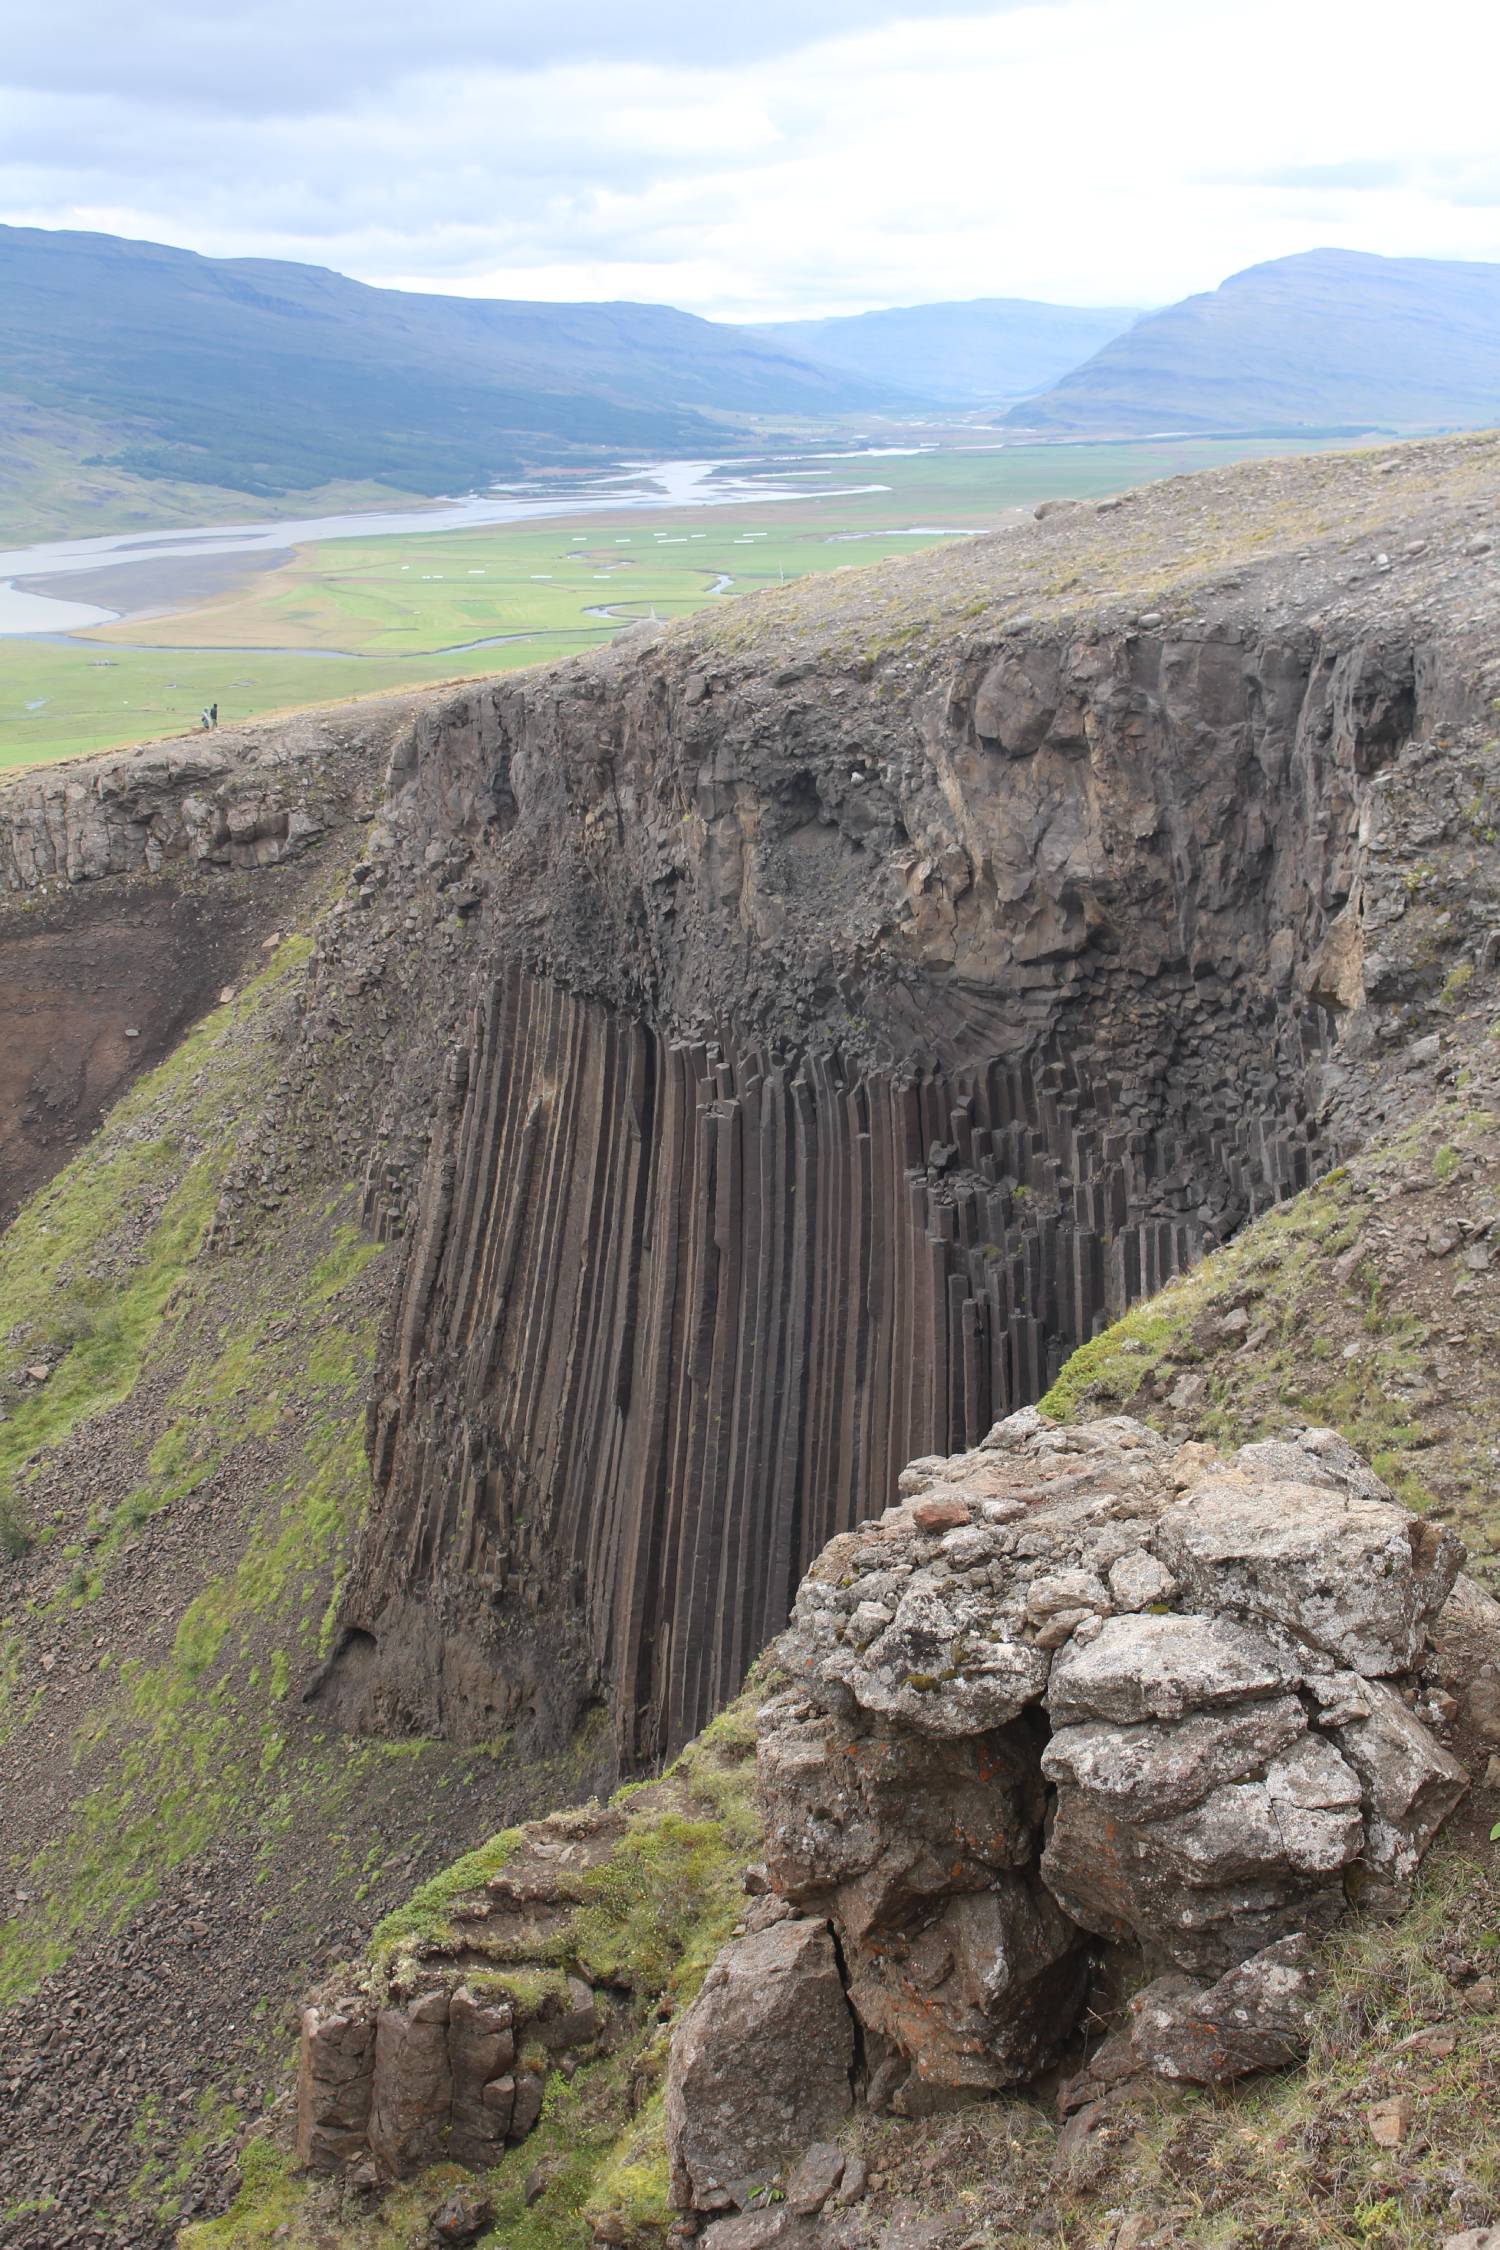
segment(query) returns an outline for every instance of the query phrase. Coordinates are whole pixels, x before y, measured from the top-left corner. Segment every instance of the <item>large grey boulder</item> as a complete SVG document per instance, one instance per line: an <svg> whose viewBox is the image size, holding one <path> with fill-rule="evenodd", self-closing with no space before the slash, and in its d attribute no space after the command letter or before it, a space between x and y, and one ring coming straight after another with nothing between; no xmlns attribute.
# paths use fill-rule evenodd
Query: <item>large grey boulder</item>
<svg viewBox="0 0 1500 2250"><path fill-rule="evenodd" d="M1195 1974L1216 1974L1284 1936L1332 1926L1344 1910L1343 1872L1359 1857L1362 1837L1359 1778L1330 1744L1305 1734L1266 1763L1264 1773L1213 1788L1197 1804L1160 1821L1134 1821L1118 1817L1106 1796L1062 1784L1041 1865L1043 1879L1073 1920L1098 1935L1145 1944L1151 1954Z"/></svg>
<svg viewBox="0 0 1500 2250"><path fill-rule="evenodd" d="M784 1919L734 1941L720 1952L672 2038L665 2111L673 2202L680 2208L707 2211L742 2206L814 2140L831 2136L851 2106L856 2037L832 1938L823 1921Z"/></svg>
<svg viewBox="0 0 1500 2250"><path fill-rule="evenodd" d="M1200 1712L1169 1722L1122 1724L1091 1721L1065 1727L1053 1734L1042 1757L1041 1771L1049 1781L1088 1793L1109 1816L1141 1822L1159 1820L1191 1809L1219 1786L1262 1772L1271 1758L1307 1730L1308 1716L1300 1699L1290 1694Z"/></svg>
<svg viewBox="0 0 1500 2250"><path fill-rule="evenodd" d="M1321 1484L1256 1481L1252 1471L1241 1467L1230 1475L1200 1484L1165 1513L1154 1544L1192 1606L1235 1613L1283 1627L1298 1640L1358 1673L1376 1677L1407 1671L1419 1662L1464 1558L1462 1545L1449 1530L1408 1515L1389 1501Z"/></svg>
<svg viewBox="0 0 1500 2250"><path fill-rule="evenodd" d="M1129 2041L1136 2060L1160 2077L1203 2084L1222 2083L1254 2071L1285 2066L1305 2054L1311 2030L1316 1977L1311 1947L1305 1937L1291 1937L1256 1954L1205 1988L1178 1974L1160 1979L1135 1996L1130 2008Z"/></svg>
<svg viewBox="0 0 1500 2250"><path fill-rule="evenodd" d="M1125 1417L1061 1430L1033 1409L1010 1418L969 1454L912 1463L882 1520L833 1541L805 1578L780 1653L794 1686L762 1712L757 1771L771 1882L787 1899L830 1918L881 2085L899 2068L920 2092L1001 2086L1057 2057L1079 2002L1082 1933L1133 1942L1176 1982L1157 1989L1150 2016L1156 2048L1179 2075L1217 2078L1281 2053L1300 2033L1293 1949L1340 1921L1353 1895L1398 1901L1468 1778L1424 1722L1420 1666L1430 1656L1462 1553L1452 1534L1410 1516L1335 1432L1304 1431L1244 1448L1227 1462L1202 1445L1178 1450ZM1044 1830L1038 1783L1054 1791Z"/></svg>
<svg viewBox="0 0 1500 2250"><path fill-rule="evenodd" d="M1095 1718L1129 1724L1155 1719L1177 1719L1187 1714L1240 1703L1247 1698L1281 1696L1298 1682L1297 1667L1258 1633L1236 1623L1199 1615L1143 1615L1110 1619L1092 1641L1070 1644L1052 1666L1046 1700L1054 1726Z"/></svg>

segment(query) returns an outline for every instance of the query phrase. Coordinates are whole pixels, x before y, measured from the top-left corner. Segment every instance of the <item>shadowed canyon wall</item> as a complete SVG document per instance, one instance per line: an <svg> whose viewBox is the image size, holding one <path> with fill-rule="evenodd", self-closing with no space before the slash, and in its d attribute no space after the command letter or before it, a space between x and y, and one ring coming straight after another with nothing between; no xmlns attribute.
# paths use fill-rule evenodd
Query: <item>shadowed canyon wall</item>
<svg viewBox="0 0 1500 2250"><path fill-rule="evenodd" d="M371 1214L410 1233L402 1301L372 1429L377 1508L343 1607L348 1639L319 1689L353 1725L562 1733L602 1702L627 1765L681 1743L740 1682L823 1542L886 1504L907 1458L962 1448L1044 1388L1075 1344L1331 1160L1354 1135L1346 1096L1360 1048L1366 966L1379 979L1371 932L1402 909L1377 865L1387 775L1472 716L1473 681L1429 620L1359 611L1265 620L1290 594L1196 591L1187 615L955 617L959 556L941 557L947 608L910 619L913 569L755 608L755 630L695 624L527 680L489 685L424 718L394 767L391 831L371 857L364 907L379 915L420 837L425 866L448 886L469 967L420 1152L401 1069L376 1140ZM360 960L369 941L351 914L341 941Z"/></svg>
<svg viewBox="0 0 1500 2250"><path fill-rule="evenodd" d="M515 968L493 987L463 1060L428 1179L388 1396L376 1423L376 1479L399 1497L381 1577L421 1580L433 1557L489 1603L554 1605L559 1588L579 1588L592 1658L608 1680L634 1755L686 1738L739 1683L750 1660L784 1620L808 1555L883 1501L913 1454L959 1449L1048 1385L1068 1353L1126 1304L1192 1261L1210 1213L1223 1221L1306 1182L1312 1160L1305 1123L1208 1115L1195 1133L1111 1121L1119 1090L1059 1061L992 1062L968 1071L860 1072L829 1051L779 1063L726 1042L687 1044ZM408 1689L420 1709L432 1650L423 1631ZM500 1725L514 1717L499 1678L478 1699ZM530 1692L545 1693L546 1664L530 1664Z"/></svg>

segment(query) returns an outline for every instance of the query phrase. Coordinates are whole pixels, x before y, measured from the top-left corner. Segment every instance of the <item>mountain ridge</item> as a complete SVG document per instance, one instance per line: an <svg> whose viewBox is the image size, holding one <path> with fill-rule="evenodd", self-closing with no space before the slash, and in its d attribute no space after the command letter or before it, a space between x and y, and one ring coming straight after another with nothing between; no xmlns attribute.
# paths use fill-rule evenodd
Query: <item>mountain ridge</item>
<svg viewBox="0 0 1500 2250"><path fill-rule="evenodd" d="M1012 297L980 298L876 309L848 316L754 324L746 332L780 344L818 364L941 403L973 406L1024 395L1056 380L1140 317L1139 309L1080 307Z"/></svg>
<svg viewBox="0 0 1500 2250"><path fill-rule="evenodd" d="M0 284L7 310L0 338L0 491L26 492L38 416L54 477L94 469L128 477L147 488L172 482L266 499L340 483L424 496L474 488L540 466L596 465L632 452L676 454L734 446L753 416L828 416L871 403L869 387L675 307L445 298L375 288L322 268L265 260L212 260L178 248L102 235L0 227Z"/></svg>
<svg viewBox="0 0 1500 2250"><path fill-rule="evenodd" d="M1478 427L1500 420L1500 265L1430 259L1397 259L1330 247L1260 263L1228 277L1220 286L1147 315L1042 394L1013 408L1005 418L1008 427L1061 435L1233 432L1295 433Z"/></svg>

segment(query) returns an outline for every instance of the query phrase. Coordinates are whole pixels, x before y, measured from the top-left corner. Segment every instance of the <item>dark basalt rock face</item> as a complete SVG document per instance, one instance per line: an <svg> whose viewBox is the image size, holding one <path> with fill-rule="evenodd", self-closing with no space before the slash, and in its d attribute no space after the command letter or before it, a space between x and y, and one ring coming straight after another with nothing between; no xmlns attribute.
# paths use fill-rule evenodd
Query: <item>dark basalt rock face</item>
<svg viewBox="0 0 1500 2250"><path fill-rule="evenodd" d="M370 1197L377 1224L410 1227L405 1289L372 1432L378 1504L344 1614L380 1651L355 1691L334 1665L322 1688L351 1724L562 1737L592 1700L608 1704L625 1765L687 1739L739 1684L821 1544L888 1499L906 1458L962 1448L1043 1390L1073 1347L1338 1154L1336 1013L1358 1000L1362 821L1408 737L1463 713L1464 685L1405 629L1260 628L1235 603L1175 633L1047 620L958 638L945 628L888 660L765 662L692 627L466 698L422 723L393 772L392 869L415 834L450 891L473 963L425 1153L412 1146L410 1069L386 1106Z"/></svg>

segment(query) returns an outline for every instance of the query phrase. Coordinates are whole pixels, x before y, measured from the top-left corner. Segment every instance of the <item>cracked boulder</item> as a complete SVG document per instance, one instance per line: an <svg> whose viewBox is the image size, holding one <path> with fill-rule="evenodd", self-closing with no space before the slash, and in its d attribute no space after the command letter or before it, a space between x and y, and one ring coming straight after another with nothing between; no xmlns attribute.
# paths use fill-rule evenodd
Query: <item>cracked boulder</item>
<svg viewBox="0 0 1500 2250"><path fill-rule="evenodd" d="M1362 1798L1359 1777L1331 1743L1311 1734L1293 1668L1270 1642L1246 1627L1187 1615L1112 1619L1095 1640L1057 1662L1049 1701L1064 1724L1052 1735L1042 1769L1057 1788L1055 1813L1041 1865L1044 1880L1073 1919L1100 1936L1143 1943L1184 1970L1218 1972L1289 1931L1331 1925L1343 1910L1343 1874L1363 1849Z"/></svg>
<svg viewBox="0 0 1500 2250"><path fill-rule="evenodd" d="M1256 1467L1239 1466L1223 1477L1206 1479L1167 1511L1158 1530L1155 1550L1179 1580L1186 1607L1223 1610L1281 1627L1305 1646L1364 1676L1377 1677L1407 1671L1421 1661L1433 1623L1452 1589L1464 1551L1447 1528L1422 1521L1367 1490L1279 1478L1265 1483ZM1375 1484L1370 1471L1360 1481Z"/></svg>
<svg viewBox="0 0 1500 2250"><path fill-rule="evenodd" d="M852 2105L855 2030L830 1929L825 1921L785 1919L740 1937L721 1950L673 2035L666 2101L672 2201L680 2208L708 2211L742 2208L813 2141L831 2137Z"/></svg>
<svg viewBox="0 0 1500 2250"><path fill-rule="evenodd" d="M1399 1901L1468 1778L1419 1717L1423 1674L1463 1553L1452 1534L1411 1517L1335 1432L1312 1430L1246 1447L1226 1461L1201 1444L1178 1450L1125 1417L1063 1430L1032 1409L1011 1418L968 1454L913 1463L881 1520L831 1542L805 1579L779 1653L793 1686L762 1711L757 1770L772 1887L836 1932L875 2087L900 2079L925 2094L1003 2087L1057 2059L1077 2019L1087 1938L1132 1944L1159 1975L1134 2016L1130 2065L1207 2083L1288 2059L1305 2037L1310 1941L1339 1921L1353 1895Z"/></svg>
<svg viewBox="0 0 1500 2250"><path fill-rule="evenodd" d="M879 1723L863 1728L805 1708L795 1694L764 1712L758 1775L769 1878L784 1897L830 1917L844 1952L854 2009L867 2035L906 2060L929 2090L994 2089L1022 2080L1054 2057L1082 1988L1083 1962L1078 1933L1034 1875L1047 1796L1039 1763L1042 1733L1032 1720L961 1739L937 1741Z"/></svg>
<svg viewBox="0 0 1500 2250"><path fill-rule="evenodd" d="M1128 2038L1135 2061L1159 2077L1207 2085L1222 2083L1258 2070L1288 2066L1307 2052L1317 1980L1311 1947L1304 1936L1279 1941L1232 1969L1206 1988L1179 1974L1161 1978L1136 1995L1130 2005Z"/></svg>
<svg viewBox="0 0 1500 2250"><path fill-rule="evenodd" d="M866 2037L911 2066L901 2077L911 2090L901 2106L912 2108L917 2087L936 2097L975 2091L993 2092L1027 2080L1056 2059L1081 2003L1088 1969L1078 1930L1035 1876L1011 1873L997 1876L987 1888L955 1895L908 1920L881 1928L848 1948L849 1998Z"/></svg>

